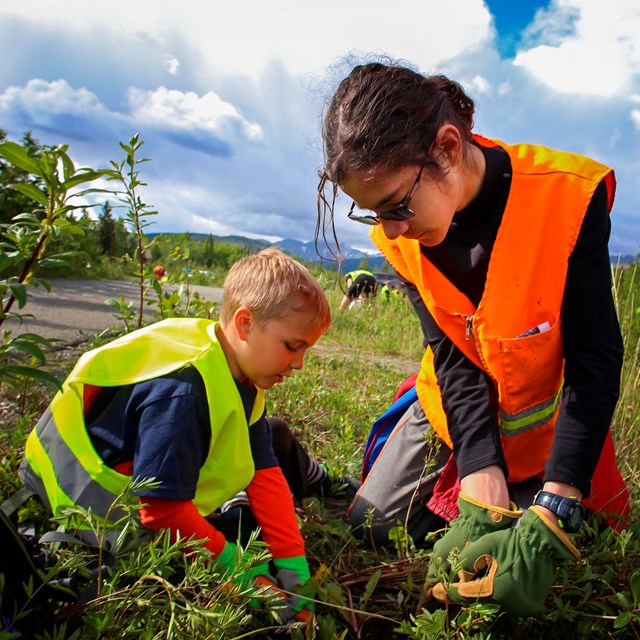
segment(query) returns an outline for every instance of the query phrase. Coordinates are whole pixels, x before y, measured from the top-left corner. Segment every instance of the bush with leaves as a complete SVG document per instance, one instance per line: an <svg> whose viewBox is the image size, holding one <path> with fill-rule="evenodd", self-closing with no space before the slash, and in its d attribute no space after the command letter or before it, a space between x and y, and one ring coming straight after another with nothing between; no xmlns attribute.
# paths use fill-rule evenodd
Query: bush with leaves
<svg viewBox="0 0 640 640"><path fill-rule="evenodd" d="M104 171L75 167L68 153L68 145L35 147L26 147L10 141L0 143L0 156L25 173L37 178L34 182L22 181L11 185L15 190L35 203L34 208L16 215L11 222L0 223L0 328L7 318L21 319L22 315L18 310L23 309L27 301L27 287L40 286L50 290L48 283L35 275L46 266L64 265L73 252L51 255L46 252L48 244L52 239L67 235L82 235L82 227L70 214L85 205L74 203L98 189L84 186L105 175ZM0 347L0 383L20 388L24 377L37 378L58 385L57 381L32 363L22 364L17 355L24 354L33 358L39 366L46 362L43 348L50 342L31 333L12 336L10 331L3 330L3 341Z"/></svg>

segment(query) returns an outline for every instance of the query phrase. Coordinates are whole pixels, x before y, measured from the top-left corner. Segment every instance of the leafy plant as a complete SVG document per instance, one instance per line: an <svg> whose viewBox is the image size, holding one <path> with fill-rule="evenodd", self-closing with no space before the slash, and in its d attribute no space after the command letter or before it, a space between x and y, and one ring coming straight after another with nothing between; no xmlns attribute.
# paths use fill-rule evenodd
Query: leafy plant
<svg viewBox="0 0 640 640"><path fill-rule="evenodd" d="M27 304L27 286L41 286L50 291L48 282L36 278L36 273L45 266L64 265L73 252L47 256L46 249L51 239L65 235L83 234L81 226L73 217L73 212L85 206L74 202L99 189L89 187L80 189L104 175L104 171L76 167L69 156L68 145L36 147L25 147L10 141L0 143L0 156L24 172L36 177L38 182L17 182L11 187L34 202L34 209L18 214L10 223L1 223L0 248L0 326L9 318L21 319L24 315L13 310L15 303L20 310ZM49 342L31 333L24 333L12 338L11 332L5 330L0 348L0 381L18 387L22 378L37 378L59 387L58 381L38 367L17 363L15 356L20 352L30 354L41 366L45 361L43 347Z"/></svg>
<svg viewBox="0 0 640 640"><path fill-rule="evenodd" d="M136 250L134 256L124 256L127 262L137 265L134 275L139 280L139 299L137 328L142 327L145 303L146 285L145 260L154 241L147 241L144 231L153 222L149 219L158 213L143 201L140 195L140 190L147 184L140 179L139 165L151 161L147 158L139 158L137 155L144 143L140 138L138 133L130 138L128 144L121 142L120 147L125 153L125 159L119 162L111 161L111 168L108 172L108 180L119 182L123 188L117 192L120 200L126 208L125 219L130 226L136 241Z"/></svg>

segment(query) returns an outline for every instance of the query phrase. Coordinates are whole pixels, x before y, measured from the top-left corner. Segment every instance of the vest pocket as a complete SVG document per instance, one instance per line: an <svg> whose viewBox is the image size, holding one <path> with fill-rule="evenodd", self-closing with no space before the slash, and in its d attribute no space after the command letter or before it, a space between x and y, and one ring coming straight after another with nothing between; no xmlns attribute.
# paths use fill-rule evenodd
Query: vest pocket
<svg viewBox="0 0 640 640"><path fill-rule="evenodd" d="M560 323L556 320L547 331L516 338L503 338L497 340L499 351L499 360L502 372L499 388L499 400L502 411L516 421L522 417L517 414L526 410L528 415L532 415L537 411L540 418L550 411L554 414L563 380L562 334Z"/></svg>

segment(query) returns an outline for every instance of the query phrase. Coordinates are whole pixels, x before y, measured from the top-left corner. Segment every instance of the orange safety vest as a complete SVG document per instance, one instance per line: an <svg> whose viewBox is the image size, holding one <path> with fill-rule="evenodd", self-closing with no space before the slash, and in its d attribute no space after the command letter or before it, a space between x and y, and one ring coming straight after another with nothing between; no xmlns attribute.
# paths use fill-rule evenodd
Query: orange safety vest
<svg viewBox="0 0 640 640"><path fill-rule="evenodd" d="M549 456L558 412L562 400L564 362L562 348L561 308L569 259L577 239L585 213L597 186L604 178L608 189L610 212L615 194L615 178L612 169L586 157L528 144L509 145L475 135L476 141L485 147L500 146L510 155L512 178L509 196L490 259L483 296L477 307L422 255L419 242L405 238L387 239L381 226L372 227L371 237L393 267L408 280L416 285L425 304L440 328L470 361L487 373L495 386L504 454L509 470L509 482L515 482L541 474ZM425 351L417 381L418 398L436 433L452 448L431 351L429 346ZM545 329L533 335L521 335L541 325Z"/></svg>

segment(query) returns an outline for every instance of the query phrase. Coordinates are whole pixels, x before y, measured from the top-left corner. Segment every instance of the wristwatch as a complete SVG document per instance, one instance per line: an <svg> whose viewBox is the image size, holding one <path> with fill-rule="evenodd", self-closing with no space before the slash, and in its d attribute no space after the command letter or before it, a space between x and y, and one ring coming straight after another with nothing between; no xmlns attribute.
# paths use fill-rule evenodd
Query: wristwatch
<svg viewBox="0 0 640 640"><path fill-rule="evenodd" d="M546 508L553 512L558 518L559 524L564 530L570 533L574 533L578 531L583 523L585 518L585 511L584 507L576 497L565 497L549 492L541 490L534 496L534 505L538 505Z"/></svg>

